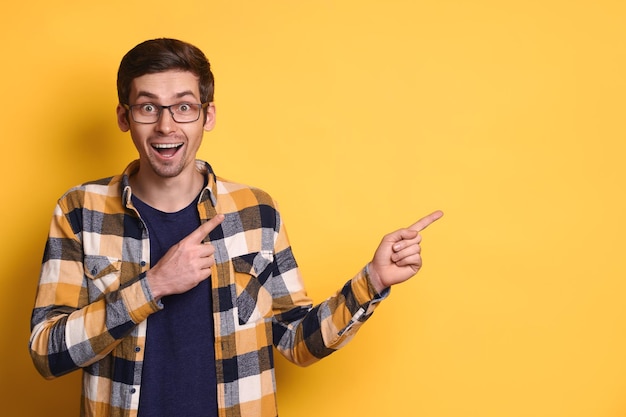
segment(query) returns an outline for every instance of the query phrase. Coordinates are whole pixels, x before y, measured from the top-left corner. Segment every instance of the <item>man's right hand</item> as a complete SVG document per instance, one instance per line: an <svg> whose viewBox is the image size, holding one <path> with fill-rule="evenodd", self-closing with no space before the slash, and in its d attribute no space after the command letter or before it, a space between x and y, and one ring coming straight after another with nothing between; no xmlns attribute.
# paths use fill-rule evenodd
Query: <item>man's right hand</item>
<svg viewBox="0 0 626 417"><path fill-rule="evenodd" d="M177 244L170 248L157 264L147 272L146 277L153 295L157 300L167 295L183 293L193 288L211 275L211 269L215 262L214 254L215 248L209 243L202 243L206 236L224 220L224 215L219 214L200 226Z"/></svg>

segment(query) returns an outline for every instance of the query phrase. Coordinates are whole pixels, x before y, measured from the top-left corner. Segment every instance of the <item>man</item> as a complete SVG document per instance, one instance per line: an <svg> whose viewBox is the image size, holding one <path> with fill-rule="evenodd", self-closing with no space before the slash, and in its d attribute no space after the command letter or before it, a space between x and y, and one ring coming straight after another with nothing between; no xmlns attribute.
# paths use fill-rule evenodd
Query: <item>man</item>
<svg viewBox="0 0 626 417"><path fill-rule="evenodd" d="M389 286L407 280L421 268L419 232L442 215L439 211L384 237L371 262L332 297L315 307L307 296L280 215L272 198L261 190L220 179L206 162L195 160L204 132L214 127L213 78L207 58L195 46L173 39L155 39L139 44L125 55L119 67L117 121L121 131L129 131L140 156L120 175L80 185L63 194L55 208L45 252L31 326L30 351L37 370L48 379L82 368L83 372L81 416L276 416L273 347L295 364L307 366L345 345L388 293Z"/></svg>

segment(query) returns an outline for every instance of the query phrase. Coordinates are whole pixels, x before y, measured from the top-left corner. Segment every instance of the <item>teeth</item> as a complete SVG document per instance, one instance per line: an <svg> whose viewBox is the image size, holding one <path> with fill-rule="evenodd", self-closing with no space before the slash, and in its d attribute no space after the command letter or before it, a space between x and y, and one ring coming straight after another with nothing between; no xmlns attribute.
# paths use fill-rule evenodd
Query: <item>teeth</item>
<svg viewBox="0 0 626 417"><path fill-rule="evenodd" d="M175 148L183 145L181 144L183 143L176 143L166 144L162 143L164 144L154 144L152 145L154 148L161 149Z"/></svg>

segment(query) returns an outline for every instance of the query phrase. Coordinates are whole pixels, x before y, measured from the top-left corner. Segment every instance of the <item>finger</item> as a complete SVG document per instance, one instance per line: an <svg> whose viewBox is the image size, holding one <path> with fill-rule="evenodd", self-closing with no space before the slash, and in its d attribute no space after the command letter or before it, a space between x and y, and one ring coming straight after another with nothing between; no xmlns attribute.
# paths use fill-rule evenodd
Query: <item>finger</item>
<svg viewBox="0 0 626 417"><path fill-rule="evenodd" d="M184 240L190 240L198 243L202 243L206 236L220 224L221 224L224 219L224 214L218 214L206 222L202 224L195 230L188 235Z"/></svg>
<svg viewBox="0 0 626 417"><path fill-rule="evenodd" d="M208 242L206 242L201 245L199 245L199 251L198 253L199 257L203 258L207 258L212 256L215 252L215 247L211 244Z"/></svg>
<svg viewBox="0 0 626 417"><path fill-rule="evenodd" d="M201 264L199 265L200 269L211 269L214 264L215 264L215 260L213 255L210 255L210 256L203 258Z"/></svg>
<svg viewBox="0 0 626 417"><path fill-rule="evenodd" d="M408 258L415 255L420 255L421 251L421 245L411 245L400 250L396 251L391 254L391 259L394 263L404 258Z"/></svg>
<svg viewBox="0 0 626 417"><path fill-rule="evenodd" d="M415 245L421 243L422 237L417 231L408 229L403 229L398 232L396 242L392 247L393 252L397 252L403 250L411 245Z"/></svg>
<svg viewBox="0 0 626 417"><path fill-rule="evenodd" d="M417 270L417 269L421 269L422 265L422 259L420 255L416 254L408 257L405 257L394 262L396 266L401 267L410 266Z"/></svg>
<svg viewBox="0 0 626 417"><path fill-rule="evenodd" d="M422 218L408 228L418 232L423 230L431 224L443 216L443 211L438 210Z"/></svg>

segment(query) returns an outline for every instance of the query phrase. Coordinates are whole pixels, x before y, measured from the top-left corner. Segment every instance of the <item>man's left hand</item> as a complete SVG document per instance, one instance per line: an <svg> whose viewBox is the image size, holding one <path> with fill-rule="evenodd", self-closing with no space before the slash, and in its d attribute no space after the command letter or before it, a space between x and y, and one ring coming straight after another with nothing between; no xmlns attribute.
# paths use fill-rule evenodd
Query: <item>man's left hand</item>
<svg viewBox="0 0 626 417"><path fill-rule="evenodd" d="M370 279L376 291L380 294L386 287L406 281L417 273L422 266L421 248L420 243L422 239L420 232L444 215L442 211L436 211L419 220L415 223L407 228L401 229L384 236L374 255L369 267Z"/></svg>

